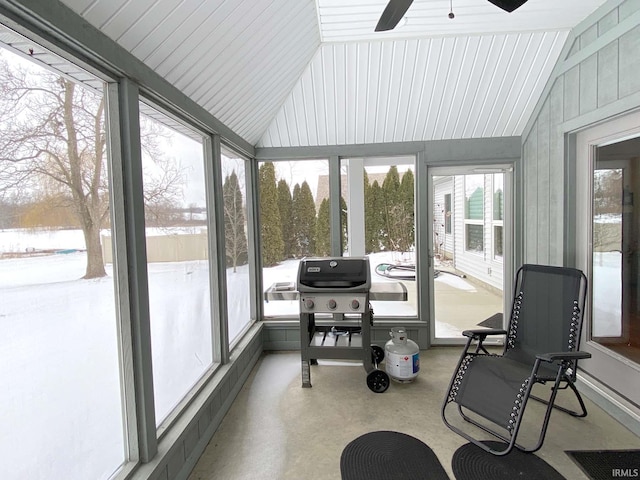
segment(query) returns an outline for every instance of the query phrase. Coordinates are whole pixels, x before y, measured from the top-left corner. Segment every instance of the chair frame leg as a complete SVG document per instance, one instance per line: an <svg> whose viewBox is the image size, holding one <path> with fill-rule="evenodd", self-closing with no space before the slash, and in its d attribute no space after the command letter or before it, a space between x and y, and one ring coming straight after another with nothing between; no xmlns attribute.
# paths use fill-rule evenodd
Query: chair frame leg
<svg viewBox="0 0 640 480"><path fill-rule="evenodd" d="M458 403L458 409L459 413L463 419L494 437L507 443L507 447L503 450L496 450L492 449L477 439L472 437L467 433L450 423L446 418L445 412L448 404L452 402L448 400L448 393L443 405L441 413L442 418L446 426L461 436L485 451L494 455L499 456L506 455L515 447L524 452L529 453L533 453L537 451L541 448L545 438L551 413L554 407L555 400L561 381L566 380L560 367L553 386L549 400L539 399L547 405L539 437L537 442L532 448L528 448L516 443L516 440L524 413L528 398L535 398L530 394L534 384L537 383L536 378L536 374L541 360L537 359L534 365L531 376L532 380L528 383L527 388L523 397L523 402L520 413L514 425L510 438L495 431L487 427L472 419L464 413L462 406ZM458 368L462 361L459 362Z"/></svg>
<svg viewBox="0 0 640 480"><path fill-rule="evenodd" d="M553 407L574 417L583 418L587 416L587 410L584 402L581 396L574 383L571 379L565 377L561 380L567 383L562 387L557 387L561 390L569 388L573 391L580 406L580 412L575 411L561 406L556 404L553 405ZM548 404L549 401L539 397L532 395L529 397L535 400L544 404Z"/></svg>

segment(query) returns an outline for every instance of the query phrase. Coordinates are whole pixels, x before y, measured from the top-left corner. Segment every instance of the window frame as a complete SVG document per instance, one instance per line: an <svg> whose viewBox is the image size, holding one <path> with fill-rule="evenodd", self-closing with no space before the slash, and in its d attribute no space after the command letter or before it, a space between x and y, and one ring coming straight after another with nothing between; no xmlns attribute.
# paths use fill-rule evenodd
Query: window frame
<svg viewBox="0 0 640 480"><path fill-rule="evenodd" d="M113 475L117 479L126 479L141 462L167 462L167 451L159 451L158 443L170 430L182 436L185 421L192 421L198 408L189 408L201 390L194 388L190 399L185 399L184 408L164 431L156 430L155 426L149 338L147 280L145 269L144 220L140 199L141 193L140 152L137 98L142 95L165 107L192 127L205 133L205 151L207 174L207 196L221 195L221 181L216 175L221 141L251 158L255 153L255 147L224 125L203 108L194 103L128 52L114 50L105 37L86 30L87 24L78 17L69 17L66 10L52 10L40 3L27 7L8 4L1 8L2 24L27 40L15 43L16 48L35 42L63 61L46 67L76 65L105 82L108 134L107 147L110 151L113 191L110 199L113 207L113 242L114 274L116 278L118 326L121 339L123 402L125 417L128 461ZM213 295L216 315L216 331L223 329L218 319L224 315L224 301L216 293L224 286L219 259L210 254ZM228 346L222 342L217 347L217 356L222 364L231 362ZM211 251L219 254L221 239L209 237ZM213 227L222 217L219 213L210 216ZM31 60L46 60L50 55L34 55Z"/></svg>

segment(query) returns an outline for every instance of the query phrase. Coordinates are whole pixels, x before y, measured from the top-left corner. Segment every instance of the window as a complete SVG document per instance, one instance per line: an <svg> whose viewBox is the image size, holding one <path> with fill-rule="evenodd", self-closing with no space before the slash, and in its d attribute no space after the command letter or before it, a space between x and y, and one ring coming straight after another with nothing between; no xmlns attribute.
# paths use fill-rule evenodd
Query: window
<svg viewBox="0 0 640 480"><path fill-rule="evenodd" d="M296 281L299 261L302 257L327 253L329 216L329 169L327 160L296 160L292 161L264 162L259 165L260 216L262 251L262 269L263 287L266 292L264 307L265 318L280 316L298 316L299 312L297 300L285 292L293 290Z"/></svg>
<svg viewBox="0 0 640 480"><path fill-rule="evenodd" d="M101 81L86 72L79 74L87 84L74 81L72 74L63 77L0 48L0 212L0 298L1 351L0 382L4 387L0 400L3 433L0 437L3 478L53 479L108 479L127 461L125 439L116 302L110 244L111 225L109 200L111 193L106 145L106 129ZM16 34L0 26L5 38Z"/></svg>
<svg viewBox="0 0 640 480"><path fill-rule="evenodd" d="M499 225L494 225L493 229L494 233L494 257L497 257L501 258L503 255L503 226Z"/></svg>
<svg viewBox="0 0 640 480"><path fill-rule="evenodd" d="M212 322L209 278L207 212L203 145L200 136L152 107L143 103L140 108L147 256L154 390L157 426L161 424L211 366L213 362Z"/></svg>
<svg viewBox="0 0 640 480"><path fill-rule="evenodd" d="M465 224L465 240L466 250L469 251L481 253L483 252L483 240L484 230L483 225Z"/></svg>
<svg viewBox="0 0 640 480"><path fill-rule="evenodd" d="M444 225L446 234L452 234L452 213L451 194L445 194L444 197Z"/></svg>
<svg viewBox="0 0 640 480"><path fill-rule="evenodd" d="M222 149L222 164L225 238L228 324L229 342L233 343L251 322L250 301L250 277L248 255L248 235L246 202L247 196L245 167L246 161L228 149Z"/></svg>
<svg viewBox="0 0 640 480"><path fill-rule="evenodd" d="M407 301L371 301L376 315L395 317L417 317L416 267L415 244L415 207L414 203L415 181L415 156L405 157L377 158L353 158L341 160L341 175L346 208L346 222L347 226L345 255L368 255L370 264L372 283L399 283L407 293Z"/></svg>
<svg viewBox="0 0 640 480"><path fill-rule="evenodd" d="M501 173L492 175L493 187L493 213L492 217L493 231L493 257L500 260L503 256L503 227L504 205L504 174Z"/></svg>
<svg viewBox="0 0 640 480"><path fill-rule="evenodd" d="M484 249L484 175L468 175L464 176L465 186L465 203L464 207L465 217L465 250L471 252L483 253Z"/></svg>

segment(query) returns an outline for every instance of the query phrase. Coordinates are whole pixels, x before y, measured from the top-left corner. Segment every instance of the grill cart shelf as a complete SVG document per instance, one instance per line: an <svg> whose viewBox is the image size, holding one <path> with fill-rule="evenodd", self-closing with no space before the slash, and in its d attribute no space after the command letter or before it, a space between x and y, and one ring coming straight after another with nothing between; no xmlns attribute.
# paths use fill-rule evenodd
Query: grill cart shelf
<svg viewBox="0 0 640 480"><path fill-rule="evenodd" d="M367 375L367 385L374 392L381 393L387 390L390 382L388 374L377 367L384 357L384 349L371 344L371 327L373 323L373 316L370 306L370 300L407 300L406 288L400 283L386 283L372 286L368 257L331 257L304 259L300 261L296 290L293 284L277 283L271 286L264 295L266 300L299 300L302 374L302 387L311 388L310 365L317 363L317 359L346 359L361 360ZM316 320L316 314L330 314L321 319Z"/></svg>

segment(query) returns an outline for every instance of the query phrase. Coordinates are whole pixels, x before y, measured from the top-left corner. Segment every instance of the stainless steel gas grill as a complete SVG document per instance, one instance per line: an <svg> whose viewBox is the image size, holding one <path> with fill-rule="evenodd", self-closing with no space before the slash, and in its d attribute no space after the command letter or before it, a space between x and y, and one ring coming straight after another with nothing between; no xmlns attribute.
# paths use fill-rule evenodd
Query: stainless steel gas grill
<svg viewBox="0 0 640 480"><path fill-rule="evenodd" d="M368 257L330 257L328 258L307 258L300 261L297 283L297 288L299 295L302 372L302 387L311 387L310 376L310 365L320 359L349 359L362 360L364 368L367 373L367 385L373 392L380 393L386 391L389 385L389 378L386 372L379 370L377 366L384 356L384 349L370 345L373 317L369 301L369 295L371 287L371 278ZM316 314L325 314L322 319L316 319Z"/></svg>

